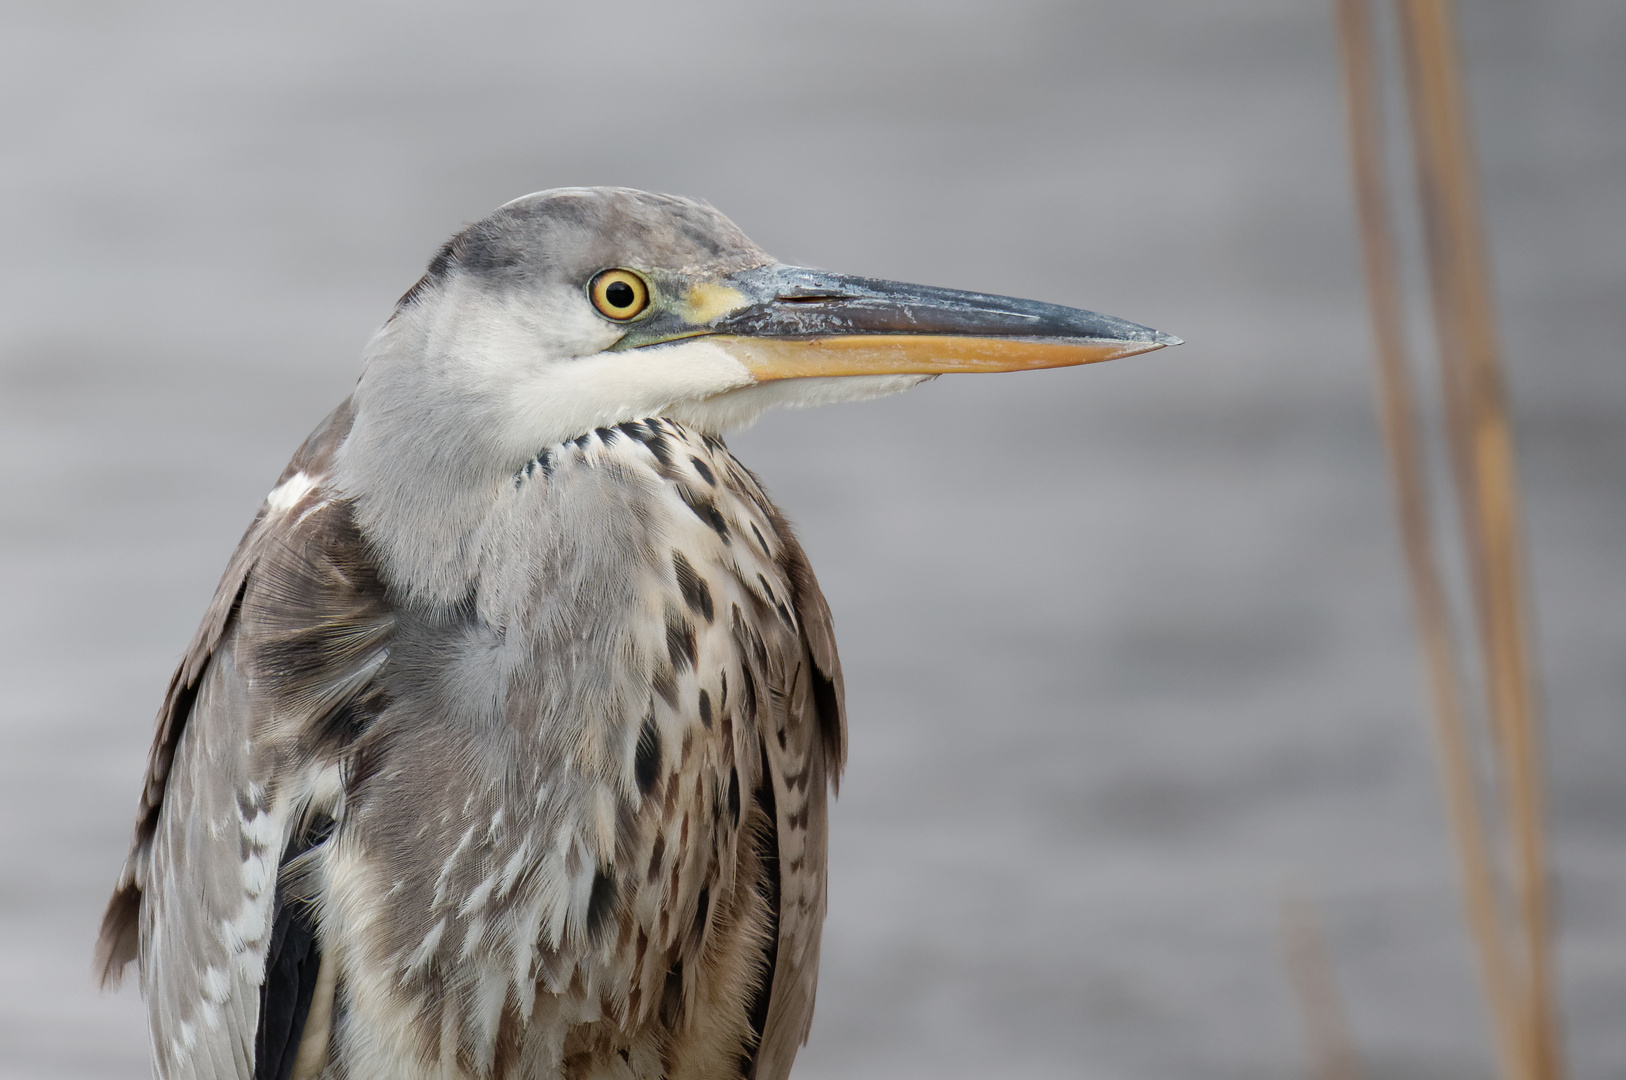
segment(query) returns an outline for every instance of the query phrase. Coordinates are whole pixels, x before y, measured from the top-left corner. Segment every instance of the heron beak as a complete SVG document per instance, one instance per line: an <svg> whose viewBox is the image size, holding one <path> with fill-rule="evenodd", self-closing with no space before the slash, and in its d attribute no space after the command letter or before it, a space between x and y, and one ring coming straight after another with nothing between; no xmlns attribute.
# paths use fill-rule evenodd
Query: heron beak
<svg viewBox="0 0 1626 1080"><path fill-rule="evenodd" d="M998 372L1079 365L1114 359L1182 343L1178 337L1099 313L1029 300L842 275L783 265L769 265L734 274L722 281L693 287L687 304L692 333L704 334L739 360L758 382L800 377Z"/></svg>

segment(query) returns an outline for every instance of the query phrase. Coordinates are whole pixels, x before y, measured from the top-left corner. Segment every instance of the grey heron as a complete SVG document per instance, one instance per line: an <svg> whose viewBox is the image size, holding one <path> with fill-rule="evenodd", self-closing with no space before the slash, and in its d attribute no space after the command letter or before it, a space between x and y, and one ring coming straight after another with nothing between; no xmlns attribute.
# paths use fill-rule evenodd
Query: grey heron
<svg viewBox="0 0 1626 1080"><path fill-rule="evenodd" d="M367 347L356 388L298 449L238 546L161 707L130 851L102 926L97 964L105 982L137 959L159 1078L387 1080L520 1077L785 1077L810 1028L826 899L826 814L845 756L844 690L829 610L799 544L760 484L721 439L768 408L878 397L943 374L1083 364L1158 348L1179 339L1123 320L1052 304L840 275L777 263L706 203L624 189L558 189L516 199L448 240Z"/></svg>

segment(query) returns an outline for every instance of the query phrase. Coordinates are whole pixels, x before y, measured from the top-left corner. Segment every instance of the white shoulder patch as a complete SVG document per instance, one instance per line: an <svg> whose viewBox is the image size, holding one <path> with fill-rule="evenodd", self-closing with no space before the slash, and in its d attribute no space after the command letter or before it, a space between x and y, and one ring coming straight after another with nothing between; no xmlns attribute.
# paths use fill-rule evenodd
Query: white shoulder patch
<svg viewBox="0 0 1626 1080"><path fill-rule="evenodd" d="M296 473L271 491L267 497L266 504L272 513L283 513L297 505L315 486L316 480L301 470Z"/></svg>

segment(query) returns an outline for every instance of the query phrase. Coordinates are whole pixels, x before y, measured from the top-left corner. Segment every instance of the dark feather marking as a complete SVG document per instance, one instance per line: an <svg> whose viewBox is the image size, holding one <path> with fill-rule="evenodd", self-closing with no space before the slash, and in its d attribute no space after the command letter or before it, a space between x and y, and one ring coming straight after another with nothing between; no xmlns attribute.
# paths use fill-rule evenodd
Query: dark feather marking
<svg viewBox="0 0 1626 1080"><path fill-rule="evenodd" d="M255 1053L255 1080L288 1080L292 1072L314 991L320 960L310 913L305 904L298 903L283 905L279 899L266 966L265 980L260 989L261 1001Z"/></svg>
<svg viewBox="0 0 1626 1080"><path fill-rule="evenodd" d="M235 799L239 815L245 820L252 820L259 812L268 808L262 799L256 799L247 788L239 787L235 793Z"/></svg>
<svg viewBox="0 0 1626 1080"><path fill-rule="evenodd" d="M638 788L643 795L648 796L652 790L660 774L662 754L659 734L653 714L645 718L641 727L635 751L635 777Z"/></svg>
<svg viewBox="0 0 1626 1080"><path fill-rule="evenodd" d="M697 656L696 632L692 624L678 614L670 610L667 615L666 636L670 663L675 670L679 671L694 667Z"/></svg>
<svg viewBox="0 0 1626 1080"><path fill-rule="evenodd" d="M710 498L693 490L689 485L679 483L674 486L681 498L696 516L714 530L726 545L731 545L732 541L727 521Z"/></svg>
<svg viewBox="0 0 1626 1080"><path fill-rule="evenodd" d="M830 764L828 779L833 789L838 786L841 767L846 757L846 743L843 683L839 658L832 635L830 613L804 552L792 541L785 545L779 562L790 583L792 604L801 622L801 636L808 647L811 664L809 687L815 708L826 761ZM770 513L769 521L782 537L790 537L789 527L775 509Z"/></svg>
<svg viewBox="0 0 1626 1080"><path fill-rule="evenodd" d="M700 576L682 552L674 551L673 562L676 579L685 602L692 611L704 618L708 625L714 621L714 602L709 587L704 578Z"/></svg>
<svg viewBox="0 0 1626 1080"><path fill-rule="evenodd" d="M842 722L842 705L834 682L815 663L810 666L810 684L821 737L825 746L827 760L838 763L841 759L843 739Z"/></svg>
<svg viewBox="0 0 1626 1080"><path fill-rule="evenodd" d="M708 485L714 487L716 486L716 479L710 468L699 458L694 456L690 456L690 461L695 470Z"/></svg>
<svg viewBox="0 0 1626 1080"><path fill-rule="evenodd" d="M731 823L735 828L739 825L741 808L738 772L737 768L731 768L727 798L727 802Z"/></svg>
<svg viewBox="0 0 1626 1080"><path fill-rule="evenodd" d="M683 969L681 959L675 961L667 973L663 990L659 1013L662 1024L670 1030L676 1030L682 1018L683 994ZM667 918L664 911L661 918Z"/></svg>
<svg viewBox="0 0 1626 1080"><path fill-rule="evenodd" d="M757 578L767 596L769 601L778 614L781 620L793 633L796 629L795 622L785 603L776 595L771 585L764 575L759 572Z"/></svg>
<svg viewBox="0 0 1626 1080"><path fill-rule="evenodd" d="M651 686L666 704L674 710L678 707L678 691L675 671L670 666L660 665L651 676Z"/></svg>
<svg viewBox="0 0 1626 1080"><path fill-rule="evenodd" d="M749 645L755 632L753 623L758 624L773 617L774 611L770 603L762 594L756 582L748 579L745 575L735 572L734 577L750 611L751 621L747 622L739 612L739 605L735 605L734 627L736 639L742 646ZM752 645L753 653L756 648Z"/></svg>
<svg viewBox="0 0 1626 1080"><path fill-rule="evenodd" d="M597 869L592 883L586 918L586 927L589 937L596 939L611 914L617 898L618 887L612 870L601 866Z"/></svg>
<svg viewBox="0 0 1626 1080"><path fill-rule="evenodd" d="M654 422L650 422L648 426L650 430L649 436L643 440L644 444L663 467L668 469L672 466L673 458L669 443L666 437L656 426Z"/></svg>
<svg viewBox="0 0 1626 1080"><path fill-rule="evenodd" d="M179 730L189 718L207 668L205 664L191 682L183 682L179 671L175 674L170 693L170 705L166 710L167 726L173 725L176 737L161 748L155 744L153 762L136 831L137 842L143 845L150 843L156 831L163 794L167 786L167 778L179 740ZM239 607L247 579L239 586L233 604L234 611Z"/></svg>
<svg viewBox="0 0 1626 1080"><path fill-rule="evenodd" d="M697 907L694 925L694 937L697 951L703 944L707 919L709 912L709 889L702 886L697 899Z"/></svg>
<svg viewBox="0 0 1626 1080"><path fill-rule="evenodd" d="M342 701L338 706L312 725L310 730L314 738L310 748L332 751L345 747L359 739L389 705L389 694L380 688L373 688L362 695Z"/></svg>
<svg viewBox="0 0 1626 1080"><path fill-rule="evenodd" d="M665 849L664 833L657 833L647 873L647 882L652 885L659 881Z"/></svg>
<svg viewBox="0 0 1626 1080"><path fill-rule="evenodd" d="M388 760L388 748L376 738L362 740L356 744L354 751L341 764L341 775L345 788L347 803L354 802L358 803L365 798L371 782L381 772Z"/></svg>
<svg viewBox="0 0 1626 1080"><path fill-rule="evenodd" d="M766 907L768 918L767 946L764 951L761 978L749 1005L747 1013L752 1033L750 1044L745 1049L748 1060L744 1076L754 1076L758 1050L765 1030L778 955L781 902L781 883L776 804L766 745L759 740L760 767L758 784L752 795L753 803L760 808L762 814L751 831L761 872L755 886Z"/></svg>
<svg viewBox="0 0 1626 1080"><path fill-rule="evenodd" d="M698 703L699 715L703 726L708 730L712 727L713 715L710 695L706 689L699 690Z"/></svg>
<svg viewBox="0 0 1626 1080"><path fill-rule="evenodd" d="M539 469L545 477L551 477L553 469L551 450L543 450L536 457L529 461L515 478L515 484L516 488L522 487L525 480L532 478L535 472Z"/></svg>
<svg viewBox="0 0 1626 1080"><path fill-rule="evenodd" d="M759 547L767 558L772 558L771 553L762 534L753 521L748 523Z"/></svg>
<svg viewBox="0 0 1626 1080"><path fill-rule="evenodd" d="M756 723L758 716L758 694L754 675L749 665L743 665L742 669L743 681L743 697L742 712L748 723Z"/></svg>
<svg viewBox="0 0 1626 1080"><path fill-rule="evenodd" d="M291 1076L311 1004L321 960L313 908L285 886L278 889L274 903L272 932L260 994L259 1020L255 1038L255 1080L287 1080ZM303 832L289 842L280 865L285 867L331 837L335 822L327 814L317 813Z"/></svg>
<svg viewBox="0 0 1626 1080"><path fill-rule="evenodd" d="M675 780L665 785L665 793L662 805L662 814L663 820L670 820L675 811L675 802L678 785ZM683 760L686 761L688 755L689 741L689 732L685 731L683 754Z"/></svg>
<svg viewBox="0 0 1626 1080"><path fill-rule="evenodd" d="M248 585L248 579L246 573L243 579L238 585L231 604L229 608L226 621L228 625L238 617ZM192 684L194 688L201 679L202 675L201 670Z"/></svg>
<svg viewBox="0 0 1626 1080"><path fill-rule="evenodd" d="M427 275L433 278L439 278L446 273L455 254L457 238L454 236L446 241L439 249L427 267Z"/></svg>

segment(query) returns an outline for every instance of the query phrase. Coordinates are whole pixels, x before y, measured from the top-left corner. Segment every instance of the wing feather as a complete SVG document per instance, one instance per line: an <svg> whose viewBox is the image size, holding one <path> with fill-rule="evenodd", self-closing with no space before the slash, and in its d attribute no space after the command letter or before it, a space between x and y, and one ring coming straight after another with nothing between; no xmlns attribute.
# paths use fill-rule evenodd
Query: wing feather
<svg viewBox="0 0 1626 1080"><path fill-rule="evenodd" d="M777 942L769 974L768 1002L750 1075L761 1080L780 1080L788 1075L798 1048L806 1042L814 1009L822 928L827 905L828 798L838 784L846 753L845 691L829 608L810 565L788 522L763 492L755 477L734 459L730 476L762 514L778 544L772 553L780 579L789 585L795 633L778 651L768 650L767 706L761 731L762 752L772 793L777 872Z"/></svg>
<svg viewBox="0 0 1626 1080"><path fill-rule="evenodd" d="M255 1077L261 989L290 834L307 816L316 778L332 762L313 758L308 729L366 693L366 672L376 668L388 637L389 615L345 505L329 498L323 481L352 417L347 402L323 423L295 456L238 546L166 695L151 750L130 852L103 921L96 965L104 984L116 983L128 961L138 958L151 1021L155 1072L162 1078ZM320 626L322 635L300 639L288 625Z"/></svg>

